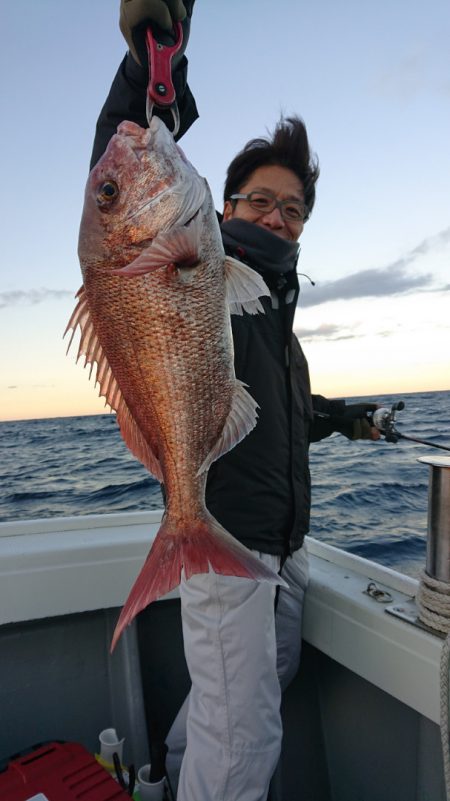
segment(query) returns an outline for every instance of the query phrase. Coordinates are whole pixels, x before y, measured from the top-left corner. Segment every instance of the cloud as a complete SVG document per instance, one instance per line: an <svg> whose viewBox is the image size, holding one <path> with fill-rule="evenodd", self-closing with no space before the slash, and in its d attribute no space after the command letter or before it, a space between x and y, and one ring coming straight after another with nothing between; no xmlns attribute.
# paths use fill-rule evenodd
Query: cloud
<svg viewBox="0 0 450 801"><path fill-rule="evenodd" d="M295 327L295 334L304 341L307 340L324 338L328 339L333 337L336 334L342 332L342 326L333 324L323 324L314 329L301 327Z"/></svg>
<svg viewBox="0 0 450 801"><path fill-rule="evenodd" d="M376 268L359 271L334 281L318 284L313 288L306 287L306 292L302 291L299 303L303 308L337 300L347 300L366 297L379 297L405 294L414 290L428 290L433 280L432 274L411 275L407 269L417 258L442 248L450 242L450 227L426 239L398 260L382 268ZM448 285L439 289L448 289Z"/></svg>
<svg viewBox="0 0 450 801"><path fill-rule="evenodd" d="M319 283L313 288L303 283L299 304L304 308L335 300L345 300L364 297L379 297L405 293L419 289L423 291L431 288L432 278L431 273L420 275L408 275L406 268L418 258L441 249L450 243L450 227L425 239L405 255L388 266L356 272L335 281ZM37 289L0 291L0 309L20 305L36 305L50 299L57 300L76 297L73 290L59 290L42 287ZM440 287L440 291L449 291L450 284Z"/></svg>
<svg viewBox="0 0 450 801"><path fill-rule="evenodd" d="M435 251L449 244L450 242L450 227L435 235L428 237L412 250L409 255L413 258L417 256L427 254L432 251Z"/></svg>
<svg viewBox="0 0 450 801"><path fill-rule="evenodd" d="M389 96L404 103L412 100L421 94L426 93L428 97L432 93L448 97L450 89L450 84L447 77L448 73L448 53L447 42L442 37L442 42L435 40L432 45L423 43L411 50L378 74L372 82L371 87L378 95Z"/></svg>
<svg viewBox="0 0 450 801"><path fill-rule="evenodd" d="M323 324L314 329L301 327L295 327L295 333L302 342L310 342L324 339L328 341L334 341L354 339L359 338L364 335L354 331L360 323L356 323L349 329L343 329L342 324Z"/></svg>
<svg viewBox="0 0 450 801"><path fill-rule="evenodd" d="M303 328L299 325L293 330L301 342L320 342L323 338L328 342L339 342L350 339L360 339L366 335L362 330L360 334L355 330L357 326L356 324L349 329L343 329L343 325L332 325L319 325L318 328ZM387 331L382 331L379 336L389 336L393 332Z"/></svg>
<svg viewBox="0 0 450 801"><path fill-rule="evenodd" d="M56 384L34 384L30 385L21 385L21 389L25 387L35 389L41 389L41 388L45 389L54 388ZM19 389L19 385L7 385L6 388L8 390L14 390Z"/></svg>
<svg viewBox="0 0 450 801"><path fill-rule="evenodd" d="M49 299L57 299L74 298L75 293L71 290L56 290L44 288L39 289L21 290L13 290L0 292L0 309L18 305L35 305L43 302Z"/></svg>
<svg viewBox="0 0 450 801"><path fill-rule="evenodd" d="M388 268L380 269L370 269L357 272L333 282L327 282L302 295L301 306L306 307L337 300L347 300L365 297L378 297L397 294L404 294L418 288L422 288L430 284L432 278L430 274L419 276L410 276L405 272L405 267L399 264L395 264Z"/></svg>
<svg viewBox="0 0 450 801"><path fill-rule="evenodd" d="M426 54L423 47L405 55L402 59L393 64L378 75L373 84L374 89L379 93L394 95L399 97L403 100L410 99L415 96L427 86L428 82L428 77L426 73Z"/></svg>

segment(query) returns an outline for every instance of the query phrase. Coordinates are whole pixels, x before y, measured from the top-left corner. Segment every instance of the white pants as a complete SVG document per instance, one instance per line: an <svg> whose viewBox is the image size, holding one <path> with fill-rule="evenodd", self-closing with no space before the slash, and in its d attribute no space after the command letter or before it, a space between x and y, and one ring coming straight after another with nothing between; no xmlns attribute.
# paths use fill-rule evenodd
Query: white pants
<svg viewBox="0 0 450 801"><path fill-rule="evenodd" d="M281 574L290 587L280 587L276 611L274 615L274 587L265 582L259 583L241 578L221 576L214 573L194 575L188 582L183 579L180 588L185 655L192 681L192 687L168 735L167 769L174 793L178 785L177 801L266 801L269 784L280 754L282 733L280 711L281 692L297 673L301 644L301 620L304 594L308 579L307 553L304 547L286 560ZM278 570L279 558L266 554L257 555L274 570Z"/></svg>

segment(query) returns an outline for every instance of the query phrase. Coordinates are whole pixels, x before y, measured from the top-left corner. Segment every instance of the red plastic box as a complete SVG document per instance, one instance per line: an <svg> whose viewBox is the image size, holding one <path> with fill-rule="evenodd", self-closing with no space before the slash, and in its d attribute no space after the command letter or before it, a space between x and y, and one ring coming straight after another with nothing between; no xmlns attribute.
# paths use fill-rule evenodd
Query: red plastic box
<svg viewBox="0 0 450 801"><path fill-rule="evenodd" d="M76 743L63 743L53 742L38 747L25 755L11 760L6 769L0 772L0 801L130 801L130 797L84 747Z"/></svg>

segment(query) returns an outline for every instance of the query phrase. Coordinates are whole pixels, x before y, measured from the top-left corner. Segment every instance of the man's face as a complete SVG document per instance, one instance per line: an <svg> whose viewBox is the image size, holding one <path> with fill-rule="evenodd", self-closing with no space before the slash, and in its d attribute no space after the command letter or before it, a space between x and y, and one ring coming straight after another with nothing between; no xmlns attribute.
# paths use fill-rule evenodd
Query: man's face
<svg viewBox="0 0 450 801"><path fill-rule="evenodd" d="M291 200L303 202L304 196L302 184L294 172L287 168L277 165L270 165L257 168L251 175L240 189L238 194L247 194L256 190L269 193L275 196L277 200ZM276 207L269 213L264 213L250 206L247 200L240 199L234 202L227 200L225 203L223 216L225 221L232 219L242 219L265 228L280 237L287 240L296 241L301 235L304 225L302 220L297 221L287 220L282 216L280 207Z"/></svg>

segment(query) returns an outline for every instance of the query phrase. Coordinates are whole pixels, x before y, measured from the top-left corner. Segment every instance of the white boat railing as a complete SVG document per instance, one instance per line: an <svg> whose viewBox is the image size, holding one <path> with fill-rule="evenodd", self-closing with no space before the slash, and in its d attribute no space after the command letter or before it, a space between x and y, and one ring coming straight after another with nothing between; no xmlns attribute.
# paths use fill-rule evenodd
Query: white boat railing
<svg viewBox="0 0 450 801"><path fill-rule="evenodd" d="M393 605L412 604L419 582L393 570L308 538L311 568L311 578L305 606L304 638L326 654L435 722L439 722L439 663L442 646L442 638L386 613L386 604L379 603L366 591L370 581L391 594ZM146 556L159 527L162 511L153 511L22 521L0 524L0 625L61 615L122 606Z"/></svg>

